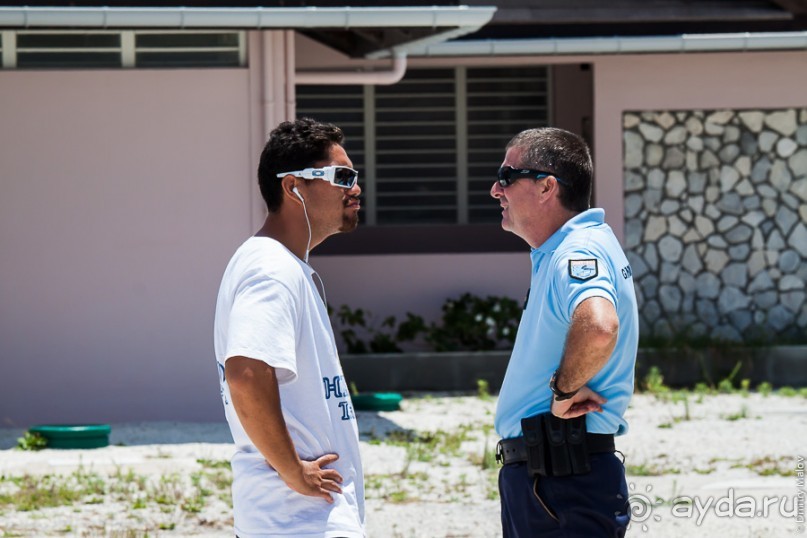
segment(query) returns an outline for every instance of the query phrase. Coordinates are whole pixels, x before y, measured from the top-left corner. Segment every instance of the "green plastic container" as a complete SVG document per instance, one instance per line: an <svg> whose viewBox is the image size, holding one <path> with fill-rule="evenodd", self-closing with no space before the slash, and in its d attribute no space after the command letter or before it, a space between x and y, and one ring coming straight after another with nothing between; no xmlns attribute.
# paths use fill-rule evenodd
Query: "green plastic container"
<svg viewBox="0 0 807 538"><path fill-rule="evenodd" d="M386 393L378 392L376 393L368 393L351 396L353 406L355 410L386 411L392 411L400 409L400 403L402 400L402 395L398 393Z"/></svg>
<svg viewBox="0 0 807 538"><path fill-rule="evenodd" d="M38 425L30 428L28 432L40 434L47 440L47 448L64 449L82 449L106 447L109 443L110 426L106 424L82 424L80 425Z"/></svg>

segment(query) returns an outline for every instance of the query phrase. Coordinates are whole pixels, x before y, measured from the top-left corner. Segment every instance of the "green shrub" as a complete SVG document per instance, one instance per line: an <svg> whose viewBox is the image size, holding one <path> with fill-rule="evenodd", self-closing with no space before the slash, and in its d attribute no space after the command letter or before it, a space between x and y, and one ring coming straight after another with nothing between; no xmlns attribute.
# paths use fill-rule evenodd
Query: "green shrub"
<svg viewBox="0 0 807 538"><path fill-rule="evenodd" d="M337 318L342 329L340 332L348 353L358 354L371 353L393 353L403 351L398 344L414 340L422 333L426 331L426 326L422 317L407 312L407 319L399 324L395 316L389 316L379 323L374 322L372 315L362 308L352 309L346 305L342 305L337 312Z"/></svg>
<svg viewBox="0 0 807 538"><path fill-rule="evenodd" d="M490 296L482 298L466 292L458 298L446 300L442 308L442 317L438 322L427 325L422 317L408 312L405 319L399 323L395 316L389 316L378 323L367 310L359 308L353 309L343 304L336 313L340 334L345 345L347 353L357 354L370 353L393 353L402 351L400 344L422 342L434 351L472 351L502 349L511 349L514 342L522 310L515 300L505 297Z"/></svg>
<svg viewBox="0 0 807 538"><path fill-rule="evenodd" d="M36 451L41 450L47 447L47 439L38 433L26 431L22 437L17 439L17 449L28 451Z"/></svg>
<svg viewBox="0 0 807 538"><path fill-rule="evenodd" d="M512 348L515 338L522 309L514 299L489 296L483 299L466 292L456 300L448 299L442 307L443 315L439 323L431 325L426 336L426 341L437 351L488 350L499 348Z"/></svg>

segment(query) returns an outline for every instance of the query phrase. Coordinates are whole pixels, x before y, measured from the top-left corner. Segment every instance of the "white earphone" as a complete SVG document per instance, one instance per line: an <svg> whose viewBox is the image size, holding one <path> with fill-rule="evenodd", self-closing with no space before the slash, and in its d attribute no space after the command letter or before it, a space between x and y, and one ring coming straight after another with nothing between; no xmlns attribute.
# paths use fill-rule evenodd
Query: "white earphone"
<svg viewBox="0 0 807 538"><path fill-rule="evenodd" d="M304 261L307 265L308 263L309 254L312 235L310 222L307 213L305 202L298 190L296 186L293 186L292 191L301 201L303 205L304 214L308 230L308 242L305 254ZM320 289L317 290L321 292L321 297L324 303L327 305L327 299L325 293L324 284L318 274L314 270L311 276L315 275L320 282Z"/></svg>
<svg viewBox="0 0 807 538"><path fill-rule="evenodd" d="M304 201L296 186L294 186L292 190L292 191L304 204Z"/></svg>

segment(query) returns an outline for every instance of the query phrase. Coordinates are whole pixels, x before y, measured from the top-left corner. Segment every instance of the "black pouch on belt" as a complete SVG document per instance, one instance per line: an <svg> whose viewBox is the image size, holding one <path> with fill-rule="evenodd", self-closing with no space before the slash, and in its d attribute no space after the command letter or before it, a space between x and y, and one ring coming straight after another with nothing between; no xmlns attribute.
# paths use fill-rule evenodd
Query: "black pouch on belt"
<svg viewBox="0 0 807 538"><path fill-rule="evenodd" d="M587 474L590 470L589 456L586 444L586 424L585 415L571 419L561 419L548 412L523 419L521 423L528 454L528 471L531 476L568 476L574 474Z"/></svg>
<svg viewBox="0 0 807 538"><path fill-rule="evenodd" d="M522 430L527 450L527 455L528 473L532 478L538 475L547 476L550 470L547 469L547 452L543 424L543 415L535 415L521 420Z"/></svg>

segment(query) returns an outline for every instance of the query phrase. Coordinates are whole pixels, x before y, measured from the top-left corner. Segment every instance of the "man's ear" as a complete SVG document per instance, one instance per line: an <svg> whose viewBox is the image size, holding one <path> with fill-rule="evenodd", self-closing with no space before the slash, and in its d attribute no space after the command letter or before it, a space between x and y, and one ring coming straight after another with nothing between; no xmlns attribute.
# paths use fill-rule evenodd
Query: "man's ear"
<svg viewBox="0 0 807 538"><path fill-rule="evenodd" d="M543 180L535 181L534 184L539 190L539 194L543 196L549 194L553 187L553 184L548 177Z"/></svg>
<svg viewBox="0 0 807 538"><path fill-rule="evenodd" d="M295 194L296 188L296 180L294 176L290 175L287 175L282 178L281 183L281 187L285 198L286 196L293 198L295 202L299 202L302 198L299 194L299 190Z"/></svg>

